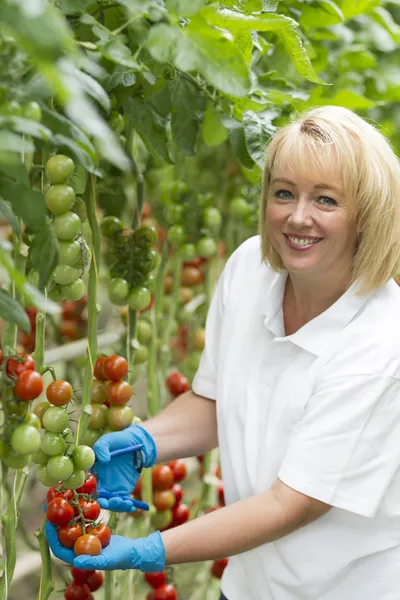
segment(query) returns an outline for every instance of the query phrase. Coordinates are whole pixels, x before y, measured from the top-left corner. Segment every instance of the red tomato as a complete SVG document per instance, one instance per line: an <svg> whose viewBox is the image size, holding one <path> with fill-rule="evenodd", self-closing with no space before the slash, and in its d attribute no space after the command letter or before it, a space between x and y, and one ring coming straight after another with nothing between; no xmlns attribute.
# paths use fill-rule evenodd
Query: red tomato
<svg viewBox="0 0 400 600"><path fill-rule="evenodd" d="M20 337L20 342L22 346L25 350L29 352L33 352L35 349L36 337L34 333L28 334L23 333Z"/></svg>
<svg viewBox="0 0 400 600"><path fill-rule="evenodd" d="M224 489L223 481L221 479L218 483L217 489L218 489L219 502L221 506L225 506Z"/></svg>
<svg viewBox="0 0 400 600"><path fill-rule="evenodd" d="M154 506L156 507L157 511L164 511L172 508L175 504L175 496L171 490L167 490L161 491L156 489L153 493L153 498L152 498Z"/></svg>
<svg viewBox="0 0 400 600"><path fill-rule="evenodd" d="M177 592L175 588L170 584L166 584L162 586L155 590L154 595L154 600L177 600Z"/></svg>
<svg viewBox="0 0 400 600"><path fill-rule="evenodd" d="M64 593L65 600L88 600L90 592L89 588L85 583L81 585L81 584L74 582L69 584Z"/></svg>
<svg viewBox="0 0 400 600"><path fill-rule="evenodd" d="M163 572L157 572L145 573L144 576L147 582L153 589L158 589L156 588L160 587L166 583L166 576L165 571L161 571Z"/></svg>
<svg viewBox="0 0 400 600"><path fill-rule="evenodd" d="M97 527L86 526L86 533L89 533L99 538L103 548L107 546L110 542L111 538L111 530L106 524L101 524Z"/></svg>
<svg viewBox="0 0 400 600"><path fill-rule="evenodd" d="M73 320L64 320L60 325L60 332L61 336L71 340L78 340L81 336L81 332L79 326L77 322Z"/></svg>
<svg viewBox="0 0 400 600"><path fill-rule="evenodd" d="M87 554L94 556L101 554L102 546L100 540L94 535L88 534L84 534L77 539L74 544L74 551L76 555Z"/></svg>
<svg viewBox="0 0 400 600"><path fill-rule="evenodd" d="M100 506L97 501L93 500L86 500L80 497L79 501L79 505L86 520L95 521L99 516L101 511ZM76 516L80 515L78 508L78 506L74 506L74 511Z"/></svg>
<svg viewBox="0 0 400 600"><path fill-rule="evenodd" d="M175 502L174 507L178 505L181 501L183 497L183 491L182 487L178 484L174 484L171 490L175 497Z"/></svg>
<svg viewBox="0 0 400 600"><path fill-rule="evenodd" d="M140 477L132 493L135 498L137 499L141 499L142 489L142 480Z"/></svg>
<svg viewBox="0 0 400 600"><path fill-rule="evenodd" d="M152 470L152 475L153 489L161 491L171 489L174 483L173 473L168 465L156 465Z"/></svg>
<svg viewBox="0 0 400 600"><path fill-rule="evenodd" d="M71 505L65 499L60 497L56 497L48 503L46 510L46 516L48 520L53 524L57 526L64 526L68 524L74 517L74 511Z"/></svg>
<svg viewBox="0 0 400 600"><path fill-rule="evenodd" d="M82 486L76 489L77 494L85 494L89 495L93 494L96 490L97 486L97 482L96 477L92 474L90 474L87 478Z"/></svg>
<svg viewBox="0 0 400 600"><path fill-rule="evenodd" d="M39 373L35 371L30 370L26 370L21 373L18 377L15 387L15 394L18 399L25 401L30 401L35 399L42 393L44 385L43 380Z"/></svg>
<svg viewBox="0 0 400 600"><path fill-rule="evenodd" d="M128 371L128 363L124 357L117 355L112 355L104 360L103 372L107 379L115 382L121 380L127 375Z"/></svg>
<svg viewBox="0 0 400 600"><path fill-rule="evenodd" d="M106 360L106 356L100 356L96 361L94 369L94 377L99 380L104 381L108 380L103 371L103 367Z"/></svg>
<svg viewBox="0 0 400 600"><path fill-rule="evenodd" d="M19 376L23 372L28 370L33 371L35 370L35 362L30 354L25 354L22 360L17 360L16 358L12 358L8 359L6 367L6 372L8 376L14 376L12 375Z"/></svg>
<svg viewBox="0 0 400 600"><path fill-rule="evenodd" d="M173 515L173 519L172 526L178 526L188 521L190 513L189 507L185 504L181 503L174 507L172 511Z"/></svg>
<svg viewBox="0 0 400 600"><path fill-rule="evenodd" d="M72 386L66 381L62 380L56 380L51 383L48 387L46 391L46 396L48 400L52 405L57 406L63 406L69 403L72 398L73 392Z"/></svg>
<svg viewBox="0 0 400 600"><path fill-rule="evenodd" d="M167 378L166 383L168 389L173 396L176 397L182 394L190 389L190 385L188 379L183 375L176 371L169 374Z"/></svg>
<svg viewBox="0 0 400 600"><path fill-rule="evenodd" d="M82 584L85 583L87 578L95 572L94 570L90 570L80 569L73 566L71 568L71 573L76 583Z"/></svg>
<svg viewBox="0 0 400 600"><path fill-rule="evenodd" d="M221 579L223 573L228 563L228 558L220 558L222 559L215 560L212 565L210 570L213 576L219 579Z"/></svg>
<svg viewBox="0 0 400 600"><path fill-rule="evenodd" d="M127 381L121 380L119 381L112 381L109 385L107 391L107 395L110 405L125 405L130 399L132 395L132 388Z"/></svg>
<svg viewBox="0 0 400 600"><path fill-rule="evenodd" d="M178 459L169 462L168 465L171 469L173 473L174 479L175 482L179 482L181 481L186 477L187 473L187 469L186 465L182 460Z"/></svg>
<svg viewBox="0 0 400 600"><path fill-rule="evenodd" d="M0 350L0 365L2 364L3 360L3 352L1 348Z"/></svg>
<svg viewBox="0 0 400 600"><path fill-rule="evenodd" d="M60 484L56 487L50 487L47 493L47 501L49 502L55 498L57 497L61 497L68 501L72 500L73 496L73 491L69 489L63 490L65 491L60 491Z"/></svg>
<svg viewBox="0 0 400 600"><path fill-rule="evenodd" d="M97 591L102 585L104 580L103 574L99 571L95 570L86 580L86 583L89 588L91 592Z"/></svg>
<svg viewBox="0 0 400 600"><path fill-rule="evenodd" d="M58 537L60 544L66 548L72 549L76 540L82 535L82 529L81 525L75 525L68 527L69 526L59 527L57 531Z"/></svg>

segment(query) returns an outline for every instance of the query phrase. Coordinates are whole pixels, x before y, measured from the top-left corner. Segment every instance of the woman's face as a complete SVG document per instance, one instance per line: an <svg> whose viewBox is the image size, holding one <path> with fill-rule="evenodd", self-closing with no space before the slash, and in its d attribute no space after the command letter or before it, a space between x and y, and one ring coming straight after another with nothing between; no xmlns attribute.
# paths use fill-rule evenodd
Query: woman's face
<svg viewBox="0 0 400 600"><path fill-rule="evenodd" d="M356 249L357 238L356 223L351 222L341 179L334 171L326 175L303 175L289 169L277 169L271 173L271 180L268 192L267 211L268 234L271 244L279 254L286 269L293 274L301 273L308 276L321 275L325 278L328 273L336 277L343 277L351 263Z"/></svg>

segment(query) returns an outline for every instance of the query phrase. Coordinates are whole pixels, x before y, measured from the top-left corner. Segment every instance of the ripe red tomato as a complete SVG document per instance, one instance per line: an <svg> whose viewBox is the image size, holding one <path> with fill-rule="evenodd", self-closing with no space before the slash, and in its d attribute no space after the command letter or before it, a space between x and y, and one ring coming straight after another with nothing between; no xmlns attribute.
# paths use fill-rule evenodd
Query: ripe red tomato
<svg viewBox="0 0 400 600"><path fill-rule="evenodd" d="M85 583L81 585L81 584L74 582L69 584L64 593L65 600L88 600L90 592L89 588Z"/></svg>
<svg viewBox="0 0 400 600"><path fill-rule="evenodd" d="M173 473L174 479L175 482L179 482L181 481L186 477L187 473L187 469L186 465L182 460L178 459L169 462L168 465L171 469Z"/></svg>
<svg viewBox="0 0 400 600"><path fill-rule="evenodd" d="M59 527L57 531L58 537L60 544L66 548L72 549L76 540L82 536L82 529L81 525L73 525L69 527L67 526Z"/></svg>
<svg viewBox="0 0 400 600"><path fill-rule="evenodd" d="M3 360L3 355L4 357L2 349L0 349L0 365L2 364Z"/></svg>
<svg viewBox="0 0 400 600"><path fill-rule="evenodd" d="M173 515L173 521L172 526L178 526L188 521L190 513L189 507L185 504L181 503L174 507L172 511Z"/></svg>
<svg viewBox="0 0 400 600"><path fill-rule="evenodd" d="M60 489L61 485L59 485L50 488L47 493L47 501L49 502L52 500L57 497L61 497L68 501L72 500L73 496L73 491L69 489L68 489L61 491Z"/></svg>
<svg viewBox="0 0 400 600"><path fill-rule="evenodd" d="M177 371L176 371L169 374L167 378L166 383L168 389L173 396L176 397L182 394L190 389L190 385L188 379Z"/></svg>
<svg viewBox="0 0 400 600"><path fill-rule="evenodd" d="M181 273L181 281L182 285L191 287L198 284L202 282L204 276L202 272L198 267L192 266L184 266Z"/></svg>
<svg viewBox="0 0 400 600"><path fill-rule="evenodd" d="M221 579L223 573L228 563L228 558L222 558L214 561L211 566L211 572L213 576L219 579Z"/></svg>
<svg viewBox="0 0 400 600"><path fill-rule="evenodd" d="M94 570L90 570L80 569L73 566L71 568L71 573L76 583L82 584L85 583L87 578L95 572Z"/></svg>
<svg viewBox="0 0 400 600"><path fill-rule="evenodd" d="M156 507L157 511L164 511L172 508L175 504L175 496L171 490L167 490L161 491L156 489L153 493L153 498L152 498L154 506Z"/></svg>
<svg viewBox="0 0 400 600"><path fill-rule="evenodd" d="M160 587L166 583L166 576L165 571L161 571L163 572L156 572L144 573L144 576L147 582L153 589L158 589L156 588Z"/></svg>
<svg viewBox="0 0 400 600"><path fill-rule="evenodd" d="M15 394L18 399L25 401L30 401L35 399L42 393L44 385L43 380L41 376L38 372L30 370L26 370L21 373L18 377L15 387Z"/></svg>
<svg viewBox="0 0 400 600"><path fill-rule="evenodd" d="M72 398L73 392L72 386L66 381L62 380L56 380L51 383L48 387L46 391L46 396L48 400L52 405L57 406L63 406L69 403Z"/></svg>
<svg viewBox="0 0 400 600"><path fill-rule="evenodd" d="M127 375L128 371L128 363L124 357L117 355L110 355L105 361L103 367L103 371L106 378L112 381L118 381L122 379Z"/></svg>
<svg viewBox="0 0 400 600"><path fill-rule="evenodd" d="M106 524L101 524L97 527L86 526L86 533L89 533L99 538L103 548L107 546L110 542L111 538L111 530Z"/></svg>
<svg viewBox="0 0 400 600"><path fill-rule="evenodd" d="M154 595L154 600L177 600L177 592L175 588L170 584L166 584L162 586L155 590Z"/></svg>
<svg viewBox="0 0 400 600"><path fill-rule="evenodd" d="M97 591L102 585L104 580L103 574L99 571L95 570L86 580L86 583L89 588L91 592Z"/></svg>
<svg viewBox="0 0 400 600"><path fill-rule="evenodd" d="M112 381L109 385L107 391L107 396L109 401L111 405L125 405L130 399L132 395L132 388L127 381L122 380L118 381Z"/></svg>
<svg viewBox="0 0 400 600"><path fill-rule="evenodd" d="M74 551L76 555L86 554L94 556L101 554L102 546L99 538L94 535L88 534L84 534L77 539L74 544Z"/></svg>
<svg viewBox="0 0 400 600"><path fill-rule="evenodd" d="M56 497L47 504L46 515L47 519L53 524L57 526L64 526L68 524L74 517L74 511L71 505L65 499L60 497Z"/></svg>
<svg viewBox="0 0 400 600"><path fill-rule="evenodd" d="M225 506L224 487L223 481L221 480L219 480L218 485L217 487L218 491L219 502L221 506Z"/></svg>
<svg viewBox="0 0 400 600"><path fill-rule="evenodd" d="M76 489L77 494L85 494L89 495L95 492L95 491L97 487L97 482L96 477L92 474L90 474L85 481L83 485Z"/></svg>
<svg viewBox="0 0 400 600"><path fill-rule="evenodd" d="M135 498L137 499L141 499L142 489L142 480L140 477L132 493Z"/></svg>
<svg viewBox="0 0 400 600"><path fill-rule="evenodd" d="M99 516L101 511L100 506L97 501L93 500L86 500L83 498L79 498L79 505L84 516L86 520L95 521ZM78 506L74 505L74 512L77 517L80 513L79 512Z"/></svg>
<svg viewBox="0 0 400 600"><path fill-rule="evenodd" d="M175 499L175 502L174 507L178 505L181 501L183 497L183 491L182 487L178 484L174 484L171 490L174 495Z"/></svg>
<svg viewBox="0 0 400 600"><path fill-rule="evenodd" d="M60 332L61 336L74 341L80 339L81 335L80 327L76 321L72 320L64 320L60 325Z"/></svg>
<svg viewBox="0 0 400 600"><path fill-rule="evenodd" d="M23 358L19 356L20 360L13 358L8 359L6 367L6 372L8 376L14 376L12 375L19 376L23 372L28 370L35 371L35 362L30 354L25 354Z"/></svg>
<svg viewBox="0 0 400 600"><path fill-rule="evenodd" d="M152 475L153 489L161 491L171 489L174 483L173 473L168 465L156 465L152 471Z"/></svg>
<svg viewBox="0 0 400 600"><path fill-rule="evenodd" d="M103 371L103 367L106 360L106 356L100 356L96 361L94 369L94 377L99 380L104 381L108 380Z"/></svg>

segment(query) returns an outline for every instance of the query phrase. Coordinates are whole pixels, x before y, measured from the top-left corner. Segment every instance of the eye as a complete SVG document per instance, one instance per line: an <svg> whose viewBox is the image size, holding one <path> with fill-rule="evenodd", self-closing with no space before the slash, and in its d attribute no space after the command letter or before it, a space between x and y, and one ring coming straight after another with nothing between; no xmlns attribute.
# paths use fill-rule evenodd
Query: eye
<svg viewBox="0 0 400 600"><path fill-rule="evenodd" d="M337 206L337 202L332 198L325 196L320 196L318 199L319 202L324 206L330 207Z"/></svg>
<svg viewBox="0 0 400 600"><path fill-rule="evenodd" d="M277 198L285 200L293 198L293 194L290 191L282 189L277 191L274 194Z"/></svg>

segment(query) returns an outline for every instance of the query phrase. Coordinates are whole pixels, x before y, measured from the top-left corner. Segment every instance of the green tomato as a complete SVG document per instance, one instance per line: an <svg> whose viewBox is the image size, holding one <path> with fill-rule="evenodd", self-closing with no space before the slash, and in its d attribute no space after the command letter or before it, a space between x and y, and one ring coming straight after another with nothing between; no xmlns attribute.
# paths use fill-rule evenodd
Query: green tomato
<svg viewBox="0 0 400 600"><path fill-rule="evenodd" d="M140 247L144 247L146 248L153 245L157 242L158 236L156 228L152 226L143 225L136 230L133 234L133 239L135 243Z"/></svg>
<svg viewBox="0 0 400 600"><path fill-rule="evenodd" d="M72 429L69 427L66 428L66 429L61 432L61 434L66 443L73 443L74 441L74 437Z"/></svg>
<svg viewBox="0 0 400 600"><path fill-rule="evenodd" d="M101 234L105 237L109 239L113 238L115 236L119 233L123 231L124 227L122 221L116 217L110 215L103 218L100 225Z"/></svg>
<svg viewBox="0 0 400 600"><path fill-rule="evenodd" d="M29 119L33 121L40 122L42 118L42 113L40 105L34 101L29 101L23 105L22 110L22 116L27 119Z"/></svg>
<svg viewBox="0 0 400 600"><path fill-rule="evenodd" d="M197 246L197 252L200 257L205 258L209 258L215 256L217 252L217 245L215 241L211 238L204 237L198 241Z"/></svg>
<svg viewBox="0 0 400 600"><path fill-rule="evenodd" d="M63 437L56 433L46 431L42 437L40 445L40 449L47 457L59 455L63 454L66 448L66 443Z"/></svg>
<svg viewBox="0 0 400 600"><path fill-rule="evenodd" d="M47 294L49 299L55 302L60 302L64 301L66 297L65 296L61 288L62 287L56 286L53 281Z"/></svg>
<svg viewBox="0 0 400 600"><path fill-rule="evenodd" d="M1 105L0 110L0 114L14 116L21 116L22 112L22 110L21 106L19 102L15 100L11 100Z"/></svg>
<svg viewBox="0 0 400 600"><path fill-rule="evenodd" d="M129 426L133 422L134 414L131 408L125 405L126 406L111 406L108 411L107 416L108 424L114 431L118 431L124 429Z"/></svg>
<svg viewBox="0 0 400 600"><path fill-rule="evenodd" d="M137 323L136 330L136 335L138 340L140 344L145 344L150 341L150 340L152 336L152 328L149 322L143 319L139 319Z"/></svg>
<svg viewBox="0 0 400 600"><path fill-rule="evenodd" d="M210 229L214 231L220 228L222 222L222 218L221 213L217 208L213 207L207 207L203 212L202 218L203 224L205 227Z"/></svg>
<svg viewBox="0 0 400 600"><path fill-rule="evenodd" d="M42 465L46 465L49 459L49 455L45 454L40 447L39 450L33 454L32 453L31 459L35 464Z"/></svg>
<svg viewBox="0 0 400 600"><path fill-rule="evenodd" d="M182 204L174 204L167 205L166 210L166 219L167 223L171 225L175 225L181 223L183 219L184 207Z"/></svg>
<svg viewBox="0 0 400 600"><path fill-rule="evenodd" d="M47 472L50 478L58 479L58 481L62 480L67 479L73 475L74 469L74 464L71 458L61 455L50 457L47 463Z"/></svg>
<svg viewBox="0 0 400 600"><path fill-rule="evenodd" d="M149 304L151 300L151 295L148 289L144 287L139 287L133 289L129 295L128 299L128 303L129 307L133 310L140 311L145 309Z"/></svg>
<svg viewBox="0 0 400 600"><path fill-rule="evenodd" d="M98 430L102 429L106 426L107 422L107 418L108 408L103 404L92 404L92 412L89 419L88 426L89 428Z"/></svg>
<svg viewBox="0 0 400 600"><path fill-rule="evenodd" d="M42 464L38 467L37 471L37 475L38 479L44 486L48 487L52 487L58 484L59 480L58 478L51 478L47 471L47 465Z"/></svg>
<svg viewBox="0 0 400 600"><path fill-rule="evenodd" d="M82 444L88 446L92 448L95 443L101 436L102 435L102 431L94 429L88 428L83 435L81 439Z"/></svg>
<svg viewBox="0 0 400 600"><path fill-rule="evenodd" d="M51 157L47 162L45 166L46 175L51 184L62 184L71 176L74 171L75 166L73 161L70 157L60 154Z"/></svg>
<svg viewBox="0 0 400 600"><path fill-rule="evenodd" d="M183 227L180 225L173 225L168 231L167 235L167 239L171 244L175 246L179 246L184 242L185 238L185 233Z"/></svg>
<svg viewBox="0 0 400 600"><path fill-rule="evenodd" d="M197 256L197 252L196 247L193 243L187 243L182 245L178 248L178 253L182 260L186 261L190 261L194 260Z"/></svg>
<svg viewBox="0 0 400 600"><path fill-rule="evenodd" d="M108 289L109 297L112 303L118 305L126 304L129 291L129 284L125 279L121 278L114 278L109 282Z"/></svg>
<svg viewBox="0 0 400 600"><path fill-rule="evenodd" d="M120 135L123 131L125 127L125 117L116 111L112 111L109 123L110 126L116 135Z"/></svg>
<svg viewBox="0 0 400 600"><path fill-rule="evenodd" d="M82 279L78 278L77 280L72 283L62 286L61 291L65 298L72 301L77 301L81 299L85 294L86 290L85 285Z"/></svg>
<svg viewBox="0 0 400 600"><path fill-rule="evenodd" d="M134 361L133 359L134 364L141 364L147 361L148 360L149 352L147 347L143 345L140 345L139 347L135 349L134 354Z"/></svg>
<svg viewBox="0 0 400 600"><path fill-rule="evenodd" d="M73 474L67 479L62 481L62 484L65 488L70 489L76 489L82 486L85 481L85 471L81 470L74 470Z"/></svg>
<svg viewBox="0 0 400 600"><path fill-rule="evenodd" d="M167 509L167 510L155 512L151 517L151 525L157 530L163 529L169 526L173 519L172 509Z"/></svg>
<svg viewBox="0 0 400 600"><path fill-rule="evenodd" d="M5 453L2 459L5 464L10 468L17 469L21 469L28 465L30 459L30 455L18 455L14 453L11 449L6 449Z"/></svg>
<svg viewBox="0 0 400 600"><path fill-rule="evenodd" d="M229 211L232 217L239 220L245 217L251 210L251 206L247 203L245 199L240 197L236 197L230 202L229 207Z"/></svg>
<svg viewBox="0 0 400 600"><path fill-rule="evenodd" d="M45 193L45 199L46 205L50 212L59 215L63 214L70 210L73 205L75 201L75 193L72 187L64 184L56 184L49 188Z"/></svg>
<svg viewBox="0 0 400 600"><path fill-rule="evenodd" d="M76 238L81 231L81 222L78 216L74 213L69 211L63 214L55 216L52 222L52 226L55 233L57 237L61 240L72 240Z"/></svg>
<svg viewBox="0 0 400 600"><path fill-rule="evenodd" d="M72 457L76 469L85 471L92 467L95 461L95 454L91 447L84 445L79 445L74 448Z"/></svg>
<svg viewBox="0 0 400 600"><path fill-rule="evenodd" d="M27 414L24 419L24 423L28 425L30 425L34 427L39 431L41 426L41 422L39 417L34 413L27 413Z"/></svg>
<svg viewBox="0 0 400 600"><path fill-rule="evenodd" d="M13 432L11 436L11 445L12 449L17 455L21 455L23 456L31 454L39 450L41 439L39 431L32 425L24 424L17 427Z"/></svg>
<svg viewBox="0 0 400 600"><path fill-rule="evenodd" d="M50 432L55 433L59 433L68 427L69 421L68 414L64 408L55 406L52 406L44 413L43 418L43 424L45 429Z"/></svg>
<svg viewBox="0 0 400 600"><path fill-rule="evenodd" d="M78 240L72 241L59 241L60 255L60 265L66 265L73 266L78 262L81 257L81 246Z"/></svg>
<svg viewBox="0 0 400 600"><path fill-rule="evenodd" d="M35 406L33 413L39 418L41 426L43 426L43 422L42 420L43 416L47 409L51 407L51 404L47 401L42 401Z"/></svg>
<svg viewBox="0 0 400 600"><path fill-rule="evenodd" d="M56 283L60 285L68 285L75 282L79 277L79 271L71 266L65 265L58 265L53 273L53 278Z"/></svg>

